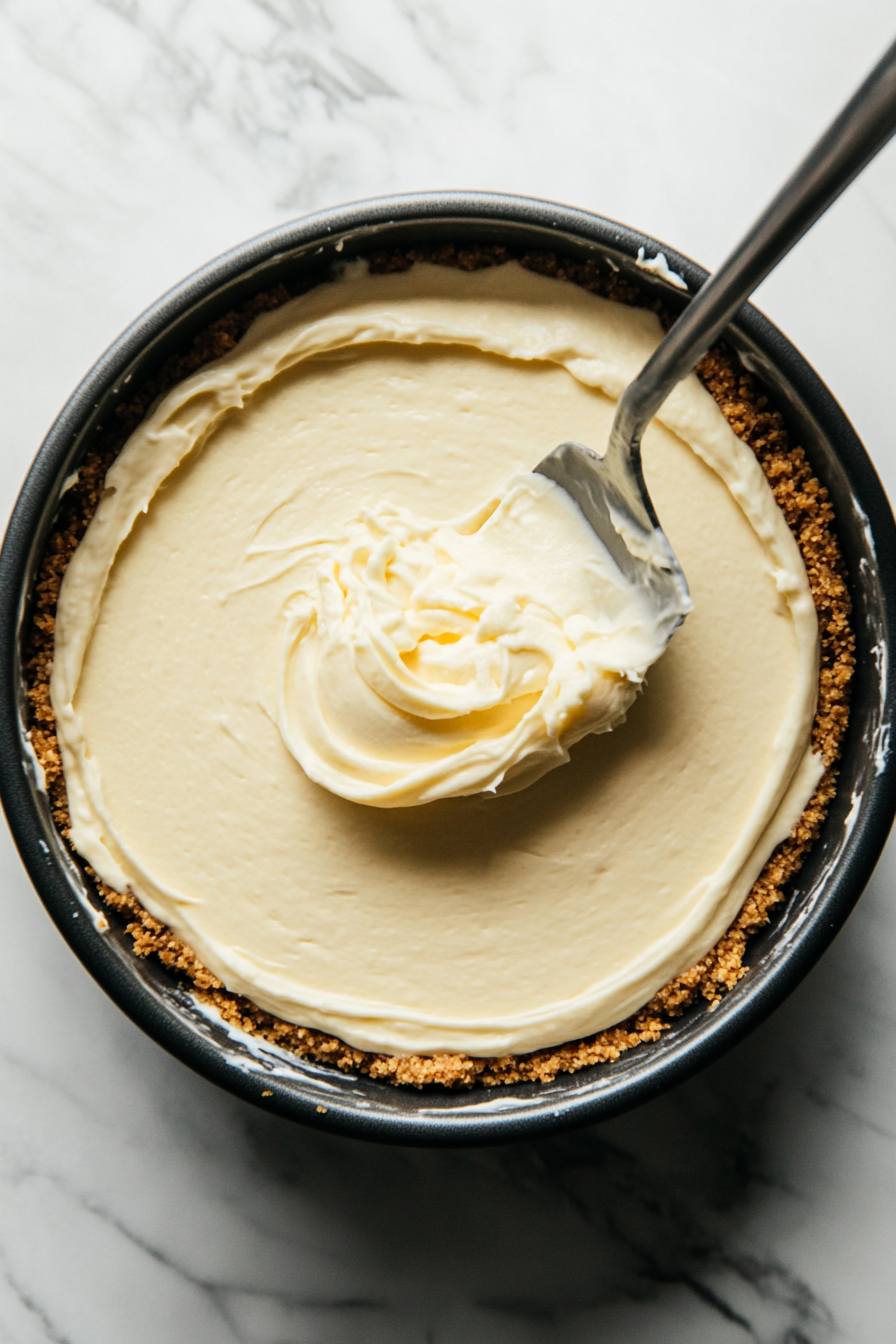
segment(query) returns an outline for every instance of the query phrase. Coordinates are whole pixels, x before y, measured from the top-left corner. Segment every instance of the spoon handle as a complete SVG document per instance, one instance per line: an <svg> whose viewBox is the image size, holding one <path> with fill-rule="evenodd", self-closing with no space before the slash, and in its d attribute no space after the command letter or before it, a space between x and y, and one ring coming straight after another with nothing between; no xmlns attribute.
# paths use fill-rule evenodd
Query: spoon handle
<svg viewBox="0 0 896 1344"><path fill-rule="evenodd" d="M636 449L646 425L678 381L688 374L733 318L746 299L896 131L896 45L895 41L727 260L700 288L619 402L608 450Z"/></svg>

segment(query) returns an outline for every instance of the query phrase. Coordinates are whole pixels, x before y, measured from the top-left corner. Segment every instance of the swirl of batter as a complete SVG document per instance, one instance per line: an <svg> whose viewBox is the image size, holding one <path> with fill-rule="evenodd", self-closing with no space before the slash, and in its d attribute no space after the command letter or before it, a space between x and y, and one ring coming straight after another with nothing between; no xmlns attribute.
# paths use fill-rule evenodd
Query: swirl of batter
<svg viewBox="0 0 896 1344"><path fill-rule="evenodd" d="M515 792L569 759L568 747L588 733L606 732L623 721L648 668L665 648L665 637L642 592L621 573L568 494L543 476L520 472L500 494L471 515L442 524L386 504L362 511L336 540L298 544L305 583L288 604L282 663L279 727L285 744L311 778L346 799L381 807L405 806L485 791Z"/></svg>

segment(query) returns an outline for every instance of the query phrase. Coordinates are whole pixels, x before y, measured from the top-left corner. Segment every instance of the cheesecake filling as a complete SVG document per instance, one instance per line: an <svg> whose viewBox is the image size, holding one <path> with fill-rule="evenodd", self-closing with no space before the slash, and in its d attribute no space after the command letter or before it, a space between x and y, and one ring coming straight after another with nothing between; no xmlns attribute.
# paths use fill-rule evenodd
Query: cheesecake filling
<svg viewBox="0 0 896 1344"><path fill-rule="evenodd" d="M666 648L666 626L642 589L623 574L565 490L541 475L520 472L488 503L463 518L440 523L387 503L362 511L337 537L300 539L273 547L278 572L285 554L293 556L301 585L286 607L278 723L285 745L311 779L346 799L382 807L415 805L446 797L518 790L569 759L568 748L588 733L603 733L622 723L648 668Z"/></svg>
<svg viewBox="0 0 896 1344"><path fill-rule="evenodd" d="M573 502L530 468L560 441L574 438L602 452L619 395L662 336L656 318L510 265L470 274L419 264L401 275L369 276L361 265L260 319L232 352L174 388L138 428L107 475L105 495L67 570L59 599L52 690L76 848L113 888L129 888L232 989L286 1020L331 1031L360 1048L389 1052L518 1053L592 1033L624 1018L712 947L736 914L768 855L799 818L823 770L809 748L818 677L817 620L802 559L759 465L694 376L678 385L643 439L644 474L665 531L687 574L695 608L658 662L634 595L620 586Z"/></svg>

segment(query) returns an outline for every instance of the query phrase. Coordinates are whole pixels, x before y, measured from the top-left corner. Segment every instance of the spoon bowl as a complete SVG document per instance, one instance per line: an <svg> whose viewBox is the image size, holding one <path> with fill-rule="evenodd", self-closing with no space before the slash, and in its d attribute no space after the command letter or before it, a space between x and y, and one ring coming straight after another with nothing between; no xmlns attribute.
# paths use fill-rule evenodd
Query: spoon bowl
<svg viewBox="0 0 896 1344"><path fill-rule="evenodd" d="M648 597L658 635L658 646L665 646L692 607L686 577L657 519L641 472L640 453L608 452L603 458L583 445L568 440L543 459L534 470L564 488L576 504L622 573Z"/></svg>

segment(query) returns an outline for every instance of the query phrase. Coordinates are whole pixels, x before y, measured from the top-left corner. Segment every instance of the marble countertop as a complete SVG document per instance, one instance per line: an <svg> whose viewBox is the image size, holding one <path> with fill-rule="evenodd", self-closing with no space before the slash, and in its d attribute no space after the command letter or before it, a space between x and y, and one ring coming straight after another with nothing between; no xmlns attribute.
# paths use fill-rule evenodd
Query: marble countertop
<svg viewBox="0 0 896 1344"><path fill-rule="evenodd" d="M455 1153L377 1148L304 1130L254 1110L193 1075L132 1026L90 979L42 912L4 828L0 841L4 930L0 984L0 1340L18 1344L312 1344L669 1344L829 1344L876 1344L896 1338L896 918L892 843L855 915L818 967L777 1014L740 1047L679 1089L613 1122L541 1143ZM132 317L183 275L240 239L307 211L382 192L461 187L515 191L570 202L631 223L714 267L893 36L889 0L750 0L646 0L636 7L588 0L0 0L0 326L3 432L0 484L5 515L44 432L76 381ZM801 348L847 409L892 494L896 482L892 364L896 341L896 145L891 145L759 292L757 302Z"/></svg>

